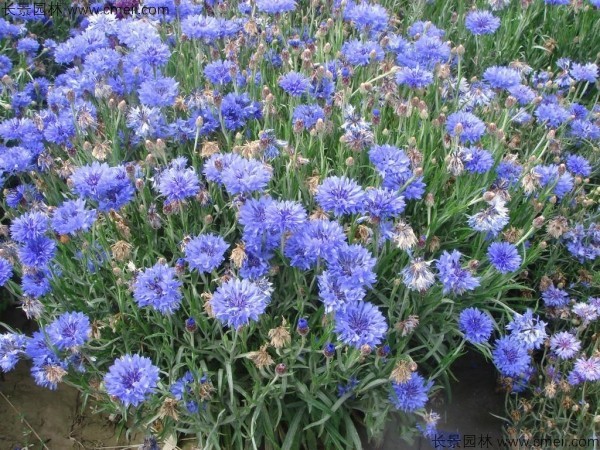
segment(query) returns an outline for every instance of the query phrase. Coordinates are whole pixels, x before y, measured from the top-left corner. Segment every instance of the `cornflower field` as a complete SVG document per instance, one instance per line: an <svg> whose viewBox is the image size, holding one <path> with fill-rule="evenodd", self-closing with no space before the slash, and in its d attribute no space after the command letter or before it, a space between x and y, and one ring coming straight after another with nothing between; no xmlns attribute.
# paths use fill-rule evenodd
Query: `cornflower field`
<svg viewBox="0 0 600 450"><path fill-rule="evenodd" d="M185 441L200 449L358 449L383 445L384 430L392 424L409 450L425 439L435 448L469 448L462 439L453 447L438 439L440 414L432 398L451 398L454 363L468 352L489 361L505 398L500 434L521 444L506 448L600 448L600 208L600 4L598 0L357 1L351 0L136 0L12 3L0 4L0 311L17 308L35 328L30 333L0 321L0 373L26 363L36 385L53 391L65 384L78 389L84 404L109 417L125 437L135 431L146 437L140 449L174 448ZM55 448L35 439L24 448Z"/></svg>

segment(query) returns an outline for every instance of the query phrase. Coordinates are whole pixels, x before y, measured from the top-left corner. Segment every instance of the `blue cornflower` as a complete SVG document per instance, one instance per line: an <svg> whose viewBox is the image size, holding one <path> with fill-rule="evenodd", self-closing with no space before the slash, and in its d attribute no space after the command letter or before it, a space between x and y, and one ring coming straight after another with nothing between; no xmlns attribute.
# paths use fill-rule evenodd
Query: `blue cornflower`
<svg viewBox="0 0 600 450"><path fill-rule="evenodd" d="M476 142L485 134L486 130L485 123L472 113L466 112L456 112L451 114L447 117L446 126L447 132L453 137L459 137L462 143L471 142Z"/></svg>
<svg viewBox="0 0 600 450"><path fill-rule="evenodd" d="M600 126L589 120L575 119L570 124L570 135L577 137L580 139L595 140L600 139Z"/></svg>
<svg viewBox="0 0 600 450"><path fill-rule="evenodd" d="M252 280L256 280L267 275L271 268L269 261L270 255L255 254L247 249L246 253L246 257L243 261L239 271L240 277Z"/></svg>
<svg viewBox="0 0 600 450"><path fill-rule="evenodd" d="M542 297L544 304L548 307L552 307L561 308L567 306L569 302L569 296L567 292L553 286L551 286L542 292Z"/></svg>
<svg viewBox="0 0 600 450"><path fill-rule="evenodd" d="M299 97L306 93L311 86L310 80L302 74L297 72L290 72L280 77L278 84L285 92L294 97Z"/></svg>
<svg viewBox="0 0 600 450"><path fill-rule="evenodd" d="M385 8L377 4L370 4L366 2L361 2L357 4L353 2L348 2L343 15L344 20L351 21L356 28L360 31L374 36L388 28L389 16Z"/></svg>
<svg viewBox="0 0 600 450"><path fill-rule="evenodd" d="M400 85L405 85L413 89L420 89L424 88L433 83L433 74L431 71L419 68L420 67L412 68L406 67L402 67L396 74L396 83Z"/></svg>
<svg viewBox="0 0 600 450"><path fill-rule="evenodd" d="M210 16L205 16L199 14L195 15L191 15L181 20L181 30L184 35L191 39L201 39L208 43L218 39L221 33L221 23L217 18Z"/></svg>
<svg viewBox="0 0 600 450"><path fill-rule="evenodd" d="M225 253L230 246L221 236L214 234L202 234L190 240L185 247L185 258L190 268L197 270L202 273L209 273L218 268L225 258Z"/></svg>
<svg viewBox="0 0 600 450"><path fill-rule="evenodd" d="M226 190L230 195L245 194L249 194L256 191L262 191L268 184L272 176L272 172L267 165L259 161L251 159L240 158L232 161L230 165L221 171L221 180L224 185Z"/></svg>
<svg viewBox="0 0 600 450"><path fill-rule="evenodd" d="M466 15L465 22L465 26L473 35L481 35L492 34L500 27L500 19L496 17L488 11L484 11L474 10L476 11L471 11Z"/></svg>
<svg viewBox="0 0 600 450"><path fill-rule="evenodd" d="M10 58L4 55L0 55L0 77L2 77L10 73L12 69L12 62Z"/></svg>
<svg viewBox="0 0 600 450"><path fill-rule="evenodd" d="M521 314L515 313L513 320L506 326L506 329L511 331L511 335L516 337L529 350L540 348L547 336L545 329L546 323L542 321L536 315L534 318L532 309L527 309L525 313Z"/></svg>
<svg viewBox="0 0 600 450"><path fill-rule="evenodd" d="M258 102L252 101L247 93L238 94L234 93L229 93L223 97L220 107L222 117L226 128L231 131L234 131L244 127L247 122L252 119L260 119L262 115L260 104Z"/></svg>
<svg viewBox="0 0 600 450"><path fill-rule="evenodd" d="M435 26L432 22L419 20L410 25L408 29L408 35L413 38L418 35L422 35L432 37L441 38L445 36L445 31Z"/></svg>
<svg viewBox="0 0 600 450"><path fill-rule="evenodd" d="M367 345L373 348L380 344L383 340L388 328L384 317L377 307L369 302L359 301L347 304L343 311L338 311L335 316L335 332L343 343L359 349L363 346Z"/></svg>
<svg viewBox="0 0 600 450"><path fill-rule="evenodd" d="M138 274L133 285L133 295L135 300L139 307L144 307L149 306L163 314L171 314L177 310L180 306L182 295L180 290L182 282L176 279L176 274L175 269L161 263L157 263L153 267L146 269Z"/></svg>
<svg viewBox="0 0 600 450"><path fill-rule="evenodd" d="M343 244L333 251L332 257L328 262L328 269L331 275L342 285L348 287L359 288L363 286L370 287L376 282L376 275L373 269L377 261L366 248L358 244Z"/></svg>
<svg viewBox="0 0 600 450"><path fill-rule="evenodd" d="M554 334L550 339L550 347L555 354L561 359L565 360L573 358L581 349L581 342L571 333L565 331Z"/></svg>
<svg viewBox="0 0 600 450"><path fill-rule="evenodd" d="M304 128L307 129L314 127L319 119L325 121L325 114L323 109L319 105L315 104L305 105L297 105L292 114L292 121L294 125L298 122L301 122Z"/></svg>
<svg viewBox="0 0 600 450"><path fill-rule="evenodd" d="M49 273L47 269L42 269L44 270L29 271L22 276L21 283L21 288L24 295L30 296L36 298L43 296L50 292L52 288L51 287L49 277Z"/></svg>
<svg viewBox="0 0 600 450"><path fill-rule="evenodd" d="M464 334L466 340L474 344L481 344L488 341L491 336L493 329L493 321L489 315L479 309L471 307L462 311L459 318L459 325L460 329Z"/></svg>
<svg viewBox="0 0 600 450"><path fill-rule="evenodd" d="M20 206L24 206L26 207L37 201L42 201L43 198L37 189L31 184L21 184L13 189L7 189L5 192L5 197L7 205L11 208L15 209Z"/></svg>
<svg viewBox="0 0 600 450"><path fill-rule="evenodd" d="M399 192L384 188L375 188L373 189L367 189L365 192L362 211L374 220L379 221L396 217L401 215L405 208L405 203L404 198Z"/></svg>
<svg viewBox="0 0 600 450"><path fill-rule="evenodd" d="M414 56L415 60L414 64L428 68L429 70L433 70L436 64L440 63L445 63L450 58L451 50L449 45L438 37L425 34L418 39L414 44Z"/></svg>
<svg viewBox="0 0 600 450"><path fill-rule="evenodd" d="M336 176L325 178L322 183L318 188L315 197L318 204L326 211L331 211L337 216L357 213L361 208L366 194L357 182L345 176L340 177Z"/></svg>
<svg viewBox="0 0 600 450"><path fill-rule="evenodd" d="M436 267L438 271L440 280L443 284L443 294L451 292L456 295L461 295L466 291L472 290L479 286L479 278L472 276L470 272L462 268L460 264L461 253L455 249L450 253L444 251L437 262Z"/></svg>
<svg viewBox="0 0 600 450"><path fill-rule="evenodd" d="M232 62L228 60L222 61L214 61L206 65L204 69L204 74L207 79L212 83L216 85L224 85L230 83L235 75L237 74L237 66Z"/></svg>
<svg viewBox="0 0 600 450"><path fill-rule="evenodd" d="M13 220L10 227L11 237L14 241L21 243L26 243L44 235L48 228L48 217L46 214L36 211L31 211L20 216Z"/></svg>
<svg viewBox="0 0 600 450"><path fill-rule="evenodd" d="M513 244L505 242L495 242L489 246L487 254L491 263L499 272L504 274L515 271L519 268L522 261L517 249Z"/></svg>
<svg viewBox="0 0 600 450"><path fill-rule="evenodd" d="M588 381L592 382L600 380L600 357L596 356L592 356L586 359L586 358L582 356L576 360L574 366L573 373L577 374L582 381Z"/></svg>
<svg viewBox="0 0 600 450"><path fill-rule="evenodd" d="M319 260L328 260L332 258L334 251L344 245L347 240L342 227L337 221L321 220L309 220L301 229L294 233L287 239L284 252L286 257L290 258L290 266L307 270Z"/></svg>
<svg viewBox="0 0 600 450"><path fill-rule="evenodd" d="M487 172L494 166L494 160L491 153L487 150L476 147L464 148L464 162L466 170L472 173L482 174Z"/></svg>
<svg viewBox="0 0 600 450"><path fill-rule="evenodd" d="M355 39L344 43L342 47L341 52L347 62L353 66L366 66L372 61L382 61L384 57L384 52L377 42L373 41L365 41L365 42Z"/></svg>
<svg viewBox="0 0 600 450"><path fill-rule="evenodd" d="M516 184L519 180L520 176L522 172L522 167L516 161L512 160L505 160L501 161L496 169L497 176L499 181L508 183L508 184L512 185Z"/></svg>
<svg viewBox="0 0 600 450"><path fill-rule="evenodd" d="M251 198L245 201L243 205L240 207L238 219L239 223L243 225L245 232L251 232L262 233L266 226L266 215L267 209L275 202L270 196L263 196L257 199Z"/></svg>
<svg viewBox="0 0 600 450"><path fill-rule="evenodd" d="M88 198L98 202L100 210L105 212L112 209L117 210L132 200L135 192L133 185L128 175L124 166L109 167L106 163L101 163L95 162L90 165L80 167L76 169L71 178L73 185L73 189L81 198L86 199Z"/></svg>
<svg viewBox="0 0 600 450"><path fill-rule="evenodd" d="M28 241L20 247L18 252L20 260L22 264L29 267L41 269L45 268L54 256L56 249L56 242L51 239L44 236L38 237Z"/></svg>
<svg viewBox="0 0 600 450"><path fill-rule="evenodd" d="M241 161L242 157L235 153L224 153L226 154L216 153L211 155L204 165L203 173L207 180L216 183L222 184L222 172L227 169L235 162Z"/></svg>
<svg viewBox="0 0 600 450"><path fill-rule="evenodd" d="M257 0L256 5L259 11L269 14L280 14L289 12L293 11L296 7L296 0Z"/></svg>
<svg viewBox="0 0 600 450"><path fill-rule="evenodd" d="M160 77L156 79L148 80L142 82L138 91L140 102L144 105L150 107L167 107L173 105L178 94L178 87L179 83L174 80L176 79L169 77Z"/></svg>
<svg viewBox="0 0 600 450"><path fill-rule="evenodd" d="M570 74L576 81L583 81L591 83L595 83L595 82L598 77L598 67L595 63L591 63L585 64L574 63L571 69Z"/></svg>
<svg viewBox="0 0 600 450"><path fill-rule="evenodd" d="M570 115L569 111L563 107L556 103L550 102L542 102L537 108L534 113L538 120L546 124L546 126L553 127L557 127L559 126L569 119Z"/></svg>
<svg viewBox="0 0 600 450"><path fill-rule="evenodd" d="M351 394L350 397L352 400L354 397L353 392L358 385L359 383L358 379L354 377L351 377L346 385L340 384L339 383L337 387L338 391L338 394L337 392L338 397L343 397L344 395Z"/></svg>
<svg viewBox="0 0 600 450"><path fill-rule="evenodd" d="M589 177L592 172L592 168L588 160L582 156L576 155L569 155L566 159L566 165L569 171L576 175L584 177Z"/></svg>
<svg viewBox="0 0 600 450"><path fill-rule="evenodd" d="M130 405L137 406L142 403L154 392L159 380L159 371L158 367L154 366L149 358L141 356L137 354L131 355L127 354L114 361L104 378L104 382L106 390L109 395L117 398L127 407Z"/></svg>
<svg viewBox="0 0 600 450"><path fill-rule="evenodd" d="M429 268L431 261L425 261L421 258L413 258L410 262L401 272L404 284L411 290L422 292L424 292L435 283L434 273Z"/></svg>
<svg viewBox="0 0 600 450"><path fill-rule="evenodd" d="M328 313L342 310L349 304L363 300L366 293L362 287L350 287L340 282L340 279L326 270L318 277L319 297L322 301L325 307L325 312Z"/></svg>
<svg viewBox="0 0 600 450"><path fill-rule="evenodd" d="M410 160L403 150L391 145L374 145L369 151L369 158L371 162L375 167L383 179L382 187L393 190L399 190L413 175Z"/></svg>
<svg viewBox="0 0 600 450"><path fill-rule="evenodd" d="M271 230L275 230L279 233L287 231L292 232L296 231L302 227L306 221L306 211L301 203L294 201L273 201L265 208L265 220L264 224Z"/></svg>
<svg viewBox="0 0 600 450"><path fill-rule="evenodd" d="M165 198L167 203L182 201L190 197L194 197L200 190L200 184L197 173L193 167L185 167L187 160L182 157L172 161L170 165L158 175L158 179L156 183L156 187L161 195Z"/></svg>
<svg viewBox="0 0 600 450"><path fill-rule="evenodd" d="M261 290L257 284L248 280L230 279L218 288L211 298L210 303L213 312L216 318L223 324L231 327L237 329L248 324L252 321L258 321L260 316L265 310L270 300L270 296Z"/></svg>
<svg viewBox="0 0 600 450"><path fill-rule="evenodd" d="M149 107L145 105L130 107L127 117L127 127L135 132L136 139L145 139L151 137L161 137L162 134L165 127L165 118L160 109L156 107Z"/></svg>
<svg viewBox="0 0 600 450"><path fill-rule="evenodd" d="M468 224L473 230L483 232L490 232L495 236L508 224L510 219L508 215L508 210L505 206L505 202L498 196L490 201L488 207L473 215L468 217Z"/></svg>
<svg viewBox="0 0 600 450"><path fill-rule="evenodd" d="M65 312L46 327L46 332L48 336L50 344L61 350L66 350L81 346L89 339L91 332L91 327L89 318L84 314L80 312Z"/></svg>
<svg viewBox="0 0 600 450"><path fill-rule="evenodd" d="M427 395L433 384L431 381L427 382L420 374L413 372L410 376L410 378L404 382L400 383L392 382L392 391L390 395L390 401L396 409L406 412L412 412L424 407L428 400L428 396Z"/></svg>
<svg viewBox="0 0 600 450"><path fill-rule="evenodd" d="M510 87L507 89L510 95L516 98L520 105L528 105L532 103L536 96L536 92L528 86L519 84Z"/></svg>
<svg viewBox="0 0 600 450"><path fill-rule="evenodd" d="M513 377L523 374L530 367L531 359L528 353L528 348L523 341L513 335L508 335L496 340L494 349L492 353L494 363L502 375Z"/></svg>
<svg viewBox="0 0 600 450"><path fill-rule="evenodd" d="M62 235L75 234L79 231L88 231L96 219L96 210L89 210L85 208L85 201L81 199L72 200L66 201L54 211L51 222L52 228L54 231Z"/></svg>
<svg viewBox="0 0 600 450"><path fill-rule="evenodd" d="M195 381L193 374L188 370L184 375L172 384L169 390L176 400L182 400L187 397L193 394L193 390L192 385Z"/></svg>
<svg viewBox="0 0 600 450"><path fill-rule="evenodd" d="M12 371L16 365L20 357L24 352L27 341L27 339L24 335L11 333L0 334L0 369L4 372Z"/></svg>
<svg viewBox="0 0 600 450"><path fill-rule="evenodd" d="M518 70L507 67L493 66L488 68L484 71L483 78L486 81L494 88L501 89L506 89L521 84L521 77Z"/></svg>
<svg viewBox="0 0 600 450"><path fill-rule="evenodd" d="M8 280L12 277L13 270L13 266L10 261L2 257L0 257L0 286L4 286Z"/></svg>
<svg viewBox="0 0 600 450"><path fill-rule="evenodd" d="M539 184L543 187L554 185L553 192L559 198L561 198L573 189L574 185L574 180L571 174L567 172L560 174L558 166L554 164L550 165L539 165L534 168L535 173L539 176Z"/></svg>

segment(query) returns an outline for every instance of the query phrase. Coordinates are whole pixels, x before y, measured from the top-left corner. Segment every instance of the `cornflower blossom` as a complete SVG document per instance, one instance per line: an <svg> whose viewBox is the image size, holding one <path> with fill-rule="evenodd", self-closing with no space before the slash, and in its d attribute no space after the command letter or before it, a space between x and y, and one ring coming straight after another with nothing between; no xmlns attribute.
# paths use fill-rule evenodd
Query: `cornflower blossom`
<svg viewBox="0 0 600 450"><path fill-rule="evenodd" d="M290 259L290 266L306 270L318 263L319 260L326 261L331 259L336 250L346 244L346 236L341 226L337 221L323 220L311 220L306 222L304 226L293 234L286 242L284 252L285 256Z"/></svg>
<svg viewBox="0 0 600 450"><path fill-rule="evenodd" d="M484 122L472 113L466 112L456 112L449 115L446 122L446 130L450 136L459 138L461 143L472 142L476 142L485 134L486 130Z"/></svg>
<svg viewBox="0 0 600 450"><path fill-rule="evenodd" d="M195 269L201 273L209 273L218 268L225 258L225 253L230 246L221 236L213 234L202 234L191 239L185 246L185 259L191 269Z"/></svg>
<svg viewBox="0 0 600 450"><path fill-rule="evenodd" d="M231 279L219 287L213 295L210 301L213 313L221 323L237 330L253 321L255 322L259 320L259 316L263 314L270 301L270 295L266 295L259 287L256 283L247 280Z"/></svg>
<svg viewBox="0 0 600 450"><path fill-rule="evenodd" d="M490 84L493 88L500 89L507 89L515 86L521 84L521 77L518 71L515 69L507 67L492 66L486 69L483 75L483 79Z"/></svg>
<svg viewBox="0 0 600 450"><path fill-rule="evenodd" d="M308 91L311 86L310 80L302 74L297 72L289 72L280 78L278 83L281 88L287 93L293 97L299 97Z"/></svg>
<svg viewBox="0 0 600 450"><path fill-rule="evenodd" d="M465 22L465 27L474 35L483 35L492 34L500 27L500 19L496 17L488 11L481 11L477 10L475 11L471 11L466 15Z"/></svg>
<svg viewBox="0 0 600 450"><path fill-rule="evenodd" d="M193 167L185 167L187 163L186 158L181 157L171 162L168 167L159 173L155 184L156 188L165 199L167 203L178 202L183 201L188 198L193 197L200 191L200 184L197 173Z"/></svg>
<svg viewBox="0 0 600 450"><path fill-rule="evenodd" d="M566 360L573 358L581 349L581 342L571 333L565 331L554 334L550 339L550 347L555 354L561 359Z"/></svg>
<svg viewBox="0 0 600 450"><path fill-rule="evenodd" d="M386 30L388 26L389 16L386 9L380 5L376 4L371 4L364 2L356 3L352 2L348 2L343 15L344 20L351 21L354 27L358 29L361 32L374 36Z"/></svg>
<svg viewBox="0 0 600 450"><path fill-rule="evenodd" d="M296 7L296 0L257 0L256 5L259 11L269 14L281 14L293 11Z"/></svg>
<svg viewBox="0 0 600 450"><path fill-rule="evenodd" d="M600 357L593 356L586 359L585 357L581 357L576 360L573 371L581 377L584 381L588 381L592 382L600 380Z"/></svg>
<svg viewBox="0 0 600 450"><path fill-rule="evenodd" d="M451 292L455 295L461 295L465 292L475 289L480 285L479 278L475 277L467 270L462 268L460 264L461 253L454 249L451 253L444 251L437 262L436 267L438 271L438 276L443 285L443 293L447 294Z"/></svg>
<svg viewBox="0 0 600 450"><path fill-rule="evenodd" d="M344 343L358 349L366 345L373 348L380 344L383 340L388 328L385 319L383 315L376 306L368 302L359 301L346 305L344 310L337 312L335 316L335 326L334 331L338 336L339 340Z"/></svg>
<svg viewBox="0 0 600 450"><path fill-rule="evenodd" d="M66 201L54 211L51 221L52 230L62 235L74 235L81 231L88 231L96 220L96 210L92 210L86 209L85 201L80 199Z"/></svg>
<svg viewBox="0 0 600 450"><path fill-rule="evenodd" d="M433 385L432 381L427 382L419 373L412 372L409 379L402 383L392 382L392 391L390 395L390 401L396 409L406 412L413 412L424 407L428 400L428 393Z"/></svg>
<svg viewBox="0 0 600 450"><path fill-rule="evenodd" d="M305 129L310 129L314 127L319 119L325 121L325 113L323 109L319 105L315 104L311 104L307 105L297 105L292 114L292 122L295 126L296 123L301 123Z"/></svg>
<svg viewBox="0 0 600 450"><path fill-rule="evenodd" d="M332 257L328 262L328 269L331 275L337 279L343 286L358 288L363 286L370 287L376 282L376 276L374 268L377 261L365 247L357 244L350 245L344 244L333 251Z"/></svg>
<svg viewBox="0 0 600 450"><path fill-rule="evenodd" d="M250 160L243 158L236 159L226 168L222 170L221 176L221 180L228 194L233 195L241 194L246 195L256 191L261 191L265 189L269 182L272 176L272 172L268 166L261 162L256 160Z"/></svg>
<svg viewBox="0 0 600 450"><path fill-rule="evenodd" d="M599 315L598 311L596 307L592 305L587 303L579 302L574 305L572 309L573 313L580 317L584 324L589 324L589 323L598 319Z"/></svg>
<svg viewBox="0 0 600 450"><path fill-rule="evenodd" d="M265 210L264 223L270 230L274 230L278 233L289 232L293 232L298 230L303 226L306 221L306 211L301 203L293 201L274 201L267 206Z"/></svg>
<svg viewBox="0 0 600 450"><path fill-rule="evenodd" d="M337 216L341 216L347 214L353 214L359 212L362 206L364 199L365 193L357 182L344 176L340 177L336 176L332 176L325 179L318 188L315 198L318 204L326 211L331 211Z"/></svg>
<svg viewBox="0 0 600 450"><path fill-rule="evenodd" d="M326 269L322 274L318 276L319 296L325 307L325 312L328 313L344 310L343 309L349 304L363 300L366 294L364 288L360 287L351 287L343 285L338 278L331 274Z"/></svg>
<svg viewBox="0 0 600 450"><path fill-rule="evenodd" d="M422 89L433 83L433 74L431 71L415 67L417 68L402 67L396 74L396 83L400 85L404 85L412 89Z"/></svg>
<svg viewBox="0 0 600 450"><path fill-rule="evenodd" d="M13 220L10 228L11 238L15 241L21 243L25 243L43 236L47 232L49 219L47 215L40 212L32 211L22 215Z"/></svg>
<svg viewBox="0 0 600 450"><path fill-rule="evenodd" d="M513 319L505 328L511 332L510 334L520 341L528 350L539 349L542 345L547 337L546 328L547 323L539 319L539 317L534 317L532 309L527 309L525 313L522 314L516 313Z"/></svg>
<svg viewBox="0 0 600 450"><path fill-rule="evenodd" d="M13 266L11 262L5 258L1 257L0 258L0 286L4 286L8 280L12 277L13 271Z"/></svg>
<svg viewBox="0 0 600 450"><path fill-rule="evenodd" d="M516 270L520 267L522 260L517 249L513 244L505 242L495 242L489 246L487 254L490 262L498 272L505 274Z"/></svg>
<svg viewBox="0 0 600 450"><path fill-rule="evenodd" d="M512 377L518 376L524 373L529 369L531 362L531 358L528 353L528 348L521 339L512 335L508 335L501 338L496 341L492 354L494 363L502 375Z"/></svg>
<svg viewBox="0 0 600 450"><path fill-rule="evenodd" d="M353 39L346 42L342 45L341 52L343 56L350 65L355 66L365 66L372 62L378 61L382 61L385 55L383 50L376 41L365 41L363 42L357 39Z"/></svg>
<svg viewBox="0 0 600 450"><path fill-rule="evenodd" d="M115 397L123 403L126 408L130 405L137 406L144 402L156 389L159 379L159 371L158 367L154 366L149 358L141 356L137 354L131 355L127 354L114 361L104 378L104 383L107 393L111 396Z"/></svg>
<svg viewBox="0 0 600 450"><path fill-rule="evenodd" d="M384 188L375 188L365 190L362 212L369 216L373 221L378 222L399 216L405 210L405 204L404 197L397 192Z"/></svg>
<svg viewBox="0 0 600 450"><path fill-rule="evenodd" d="M432 262L425 261L421 258L413 258L408 266L401 270L404 284L411 290L421 292L427 291L435 282L435 277L433 273L429 268Z"/></svg>
<svg viewBox="0 0 600 450"><path fill-rule="evenodd" d="M68 312L61 315L46 327L46 333L51 344L60 350L67 350L82 346L89 338L91 333L91 327L89 318L84 314L80 312Z"/></svg>
<svg viewBox="0 0 600 450"><path fill-rule="evenodd" d="M182 296L180 289L183 283L177 279L175 269L171 268L164 264L158 263L152 267L147 269L137 275L133 285L133 295L135 300L139 307L144 307L149 306L163 314L169 315L179 309Z"/></svg>
<svg viewBox="0 0 600 450"><path fill-rule="evenodd" d="M41 236L28 241L19 248L18 252L19 258L22 264L31 268L42 269L46 268L54 256L56 252L57 245L55 241L44 236Z"/></svg>
<svg viewBox="0 0 600 450"><path fill-rule="evenodd" d="M134 187L128 175L124 166L119 166L111 167L104 163L95 162L90 165L80 167L76 169L71 178L73 185L73 189L78 196L83 199L90 199L98 202L99 209L104 212L110 211L111 209L118 210L123 206L132 200L135 193Z"/></svg>
<svg viewBox="0 0 600 450"><path fill-rule="evenodd" d="M590 83L594 83L598 77L598 67L595 63L591 63L585 64L574 63L571 69L570 74L576 81L582 81Z"/></svg>
<svg viewBox="0 0 600 450"><path fill-rule="evenodd" d="M495 237L509 222L508 210L505 206L505 202L498 195L489 202L489 206L485 209L473 215L468 217L468 224L473 230L483 232L491 232Z"/></svg>
<svg viewBox="0 0 600 450"><path fill-rule="evenodd" d="M551 286L542 292L542 297L544 304L548 307L552 307L561 308L567 306L569 302L569 296L567 292L553 286Z"/></svg>
<svg viewBox="0 0 600 450"><path fill-rule="evenodd" d="M486 342L490 339L493 329L493 321L489 315L476 308L467 308L460 313L459 320L459 325L460 329L464 334L466 340L474 344L480 344Z"/></svg>
<svg viewBox="0 0 600 450"><path fill-rule="evenodd" d="M225 85L233 81L232 74L237 74L237 68L235 64L228 60L223 61L214 61L206 65L204 69L204 74L207 79L212 83L218 85Z"/></svg>
<svg viewBox="0 0 600 450"><path fill-rule="evenodd" d="M0 334L0 369L4 372L9 372L14 368L22 355L23 355L27 341L27 339L24 335L9 333Z"/></svg>

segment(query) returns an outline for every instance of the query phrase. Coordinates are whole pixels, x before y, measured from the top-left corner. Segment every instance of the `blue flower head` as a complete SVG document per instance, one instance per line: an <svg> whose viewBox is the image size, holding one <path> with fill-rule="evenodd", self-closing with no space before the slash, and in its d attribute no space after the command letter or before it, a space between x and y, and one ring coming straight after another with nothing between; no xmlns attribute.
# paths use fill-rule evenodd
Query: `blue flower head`
<svg viewBox="0 0 600 450"><path fill-rule="evenodd" d="M464 334L466 340L474 344L480 344L488 341L491 336L493 329L493 321L489 315L479 309L471 307L463 310L460 315L459 320L459 325L460 329Z"/></svg>
<svg viewBox="0 0 600 450"><path fill-rule="evenodd" d="M428 393L434 383L426 381L420 374L413 372L407 381L400 383L392 382L392 391L390 395L390 401L396 409L406 412L413 412L424 407L428 400Z"/></svg>
<svg viewBox="0 0 600 450"><path fill-rule="evenodd" d="M248 324L252 321L258 321L260 316L265 310L270 300L270 296L266 294L260 289L256 283L247 280L231 279L218 288L211 298L210 303L215 317L223 324L231 327L237 329Z"/></svg>
<svg viewBox="0 0 600 450"><path fill-rule="evenodd" d="M141 356L137 354L131 355L128 354L123 356L115 361L104 378L104 382L107 393L121 401L126 407L130 405L137 406L144 402L155 390L159 379L159 371L158 367L154 366L149 358Z"/></svg>
<svg viewBox="0 0 600 450"><path fill-rule="evenodd" d="M133 295L135 300L139 307L144 307L149 306L163 314L171 314L177 310L180 306L182 295L180 290L182 282L177 279L175 269L161 263L157 263L152 267L144 270L136 277L133 288L134 290Z"/></svg>
<svg viewBox="0 0 600 450"><path fill-rule="evenodd" d="M46 331L51 344L60 350L66 350L81 346L89 339L91 332L91 327L89 319L86 315L80 312L68 312L63 314L46 327Z"/></svg>
<svg viewBox="0 0 600 450"><path fill-rule="evenodd" d="M345 309L336 313L335 320L335 331L340 341L358 349L365 345L374 348L382 342L388 328L384 317L377 307L369 302L359 301L346 305Z"/></svg>
<svg viewBox="0 0 600 450"><path fill-rule="evenodd" d="M221 236L213 234L202 234L191 239L187 244L185 248L185 258L188 263L189 267L203 273L209 273L216 269L225 260L225 253L229 246Z"/></svg>

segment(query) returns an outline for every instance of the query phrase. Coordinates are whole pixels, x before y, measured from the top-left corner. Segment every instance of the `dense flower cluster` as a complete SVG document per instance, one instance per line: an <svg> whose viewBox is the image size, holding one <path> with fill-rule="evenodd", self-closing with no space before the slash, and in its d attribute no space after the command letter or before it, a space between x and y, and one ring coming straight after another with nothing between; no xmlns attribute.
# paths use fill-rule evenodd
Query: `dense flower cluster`
<svg viewBox="0 0 600 450"><path fill-rule="evenodd" d="M218 1L146 0L144 6L167 9L152 20L132 14L93 14L64 22L72 27L61 37L48 35L52 18L29 18L26 6L0 20L0 185L3 189L0 231L0 285L40 327L31 337L15 332L0 333L0 370L7 372L28 357L35 383L54 390L66 378L116 417L129 418L127 408L135 407L136 421L170 436L179 431L195 434L203 448L299 447L347 448L357 434L350 421L339 422L359 409L372 435L380 432L390 406L405 413L401 420L431 438L440 415L425 410L435 376L443 377L466 344L492 358L507 392L531 391L528 402L554 401L553 409L596 411L600 363L594 344L600 312L597 278L600 242L597 208L600 129L598 42L573 40L569 30L589 31L598 8L556 0L542 2L490 0L467 11L442 2L425 2L409 14L399 15L388 1L299 2L294 0ZM570 413L560 419L567 430L596 419L588 412L575 426ZM522 403L507 415L527 421L537 414L521 414ZM575 22L558 31L554 25L567 17ZM119 0L117 6L137 6L137 0ZM506 37L519 35L526 41L516 44Z"/></svg>

